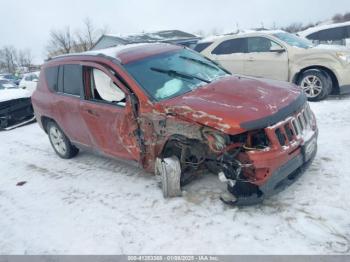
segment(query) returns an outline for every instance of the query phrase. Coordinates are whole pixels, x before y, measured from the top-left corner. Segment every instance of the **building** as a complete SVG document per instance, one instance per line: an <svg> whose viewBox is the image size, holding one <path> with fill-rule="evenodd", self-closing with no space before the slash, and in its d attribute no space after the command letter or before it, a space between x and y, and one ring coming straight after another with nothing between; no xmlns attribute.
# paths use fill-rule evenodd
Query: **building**
<svg viewBox="0 0 350 262"><path fill-rule="evenodd" d="M185 32L178 30L166 30L164 31L160 31L149 33L144 33L131 35L124 37L113 35L108 34L100 36L100 38L92 48L91 50L96 50L122 45L133 43L156 42L165 42L184 45L192 48L201 38L195 35Z"/></svg>

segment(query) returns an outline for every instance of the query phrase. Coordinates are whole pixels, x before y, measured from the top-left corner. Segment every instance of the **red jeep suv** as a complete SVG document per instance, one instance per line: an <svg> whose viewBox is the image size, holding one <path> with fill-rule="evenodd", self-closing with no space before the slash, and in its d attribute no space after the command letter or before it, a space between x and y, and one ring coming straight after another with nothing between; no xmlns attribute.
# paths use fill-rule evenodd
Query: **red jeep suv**
<svg viewBox="0 0 350 262"><path fill-rule="evenodd" d="M216 174L222 182L227 183L227 191L220 198L226 203L240 205L259 203L266 197L277 192L295 180L316 154L318 134L315 117L310 109L303 92L296 86L282 82L232 75L219 65L195 52L184 47L167 44L153 43L151 44L134 44L101 50L57 57L47 61L43 67L37 89L32 97L35 114L38 122L47 134L54 150L62 158L73 158L81 148L87 148L96 150L109 156L137 162L144 169L161 177L163 196L170 197L181 195L181 187L190 181L205 168Z"/></svg>

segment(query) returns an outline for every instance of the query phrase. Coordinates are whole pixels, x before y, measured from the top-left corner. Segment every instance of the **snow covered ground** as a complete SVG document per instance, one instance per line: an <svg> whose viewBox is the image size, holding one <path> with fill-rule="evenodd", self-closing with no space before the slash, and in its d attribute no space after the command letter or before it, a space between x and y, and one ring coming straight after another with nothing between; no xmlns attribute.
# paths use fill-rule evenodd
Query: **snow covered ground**
<svg viewBox="0 0 350 262"><path fill-rule="evenodd" d="M150 254L233 254L350 254L350 96L341 99L333 98L310 105L317 115L320 132L318 155L309 170L292 186L258 206L242 208L233 208L224 205L218 198L222 186L215 176L208 174L186 187L184 197L167 200L163 199L154 177L124 163L84 152L71 160L62 160L55 155L46 136L36 123L0 134L0 254L133 254L137 253ZM22 181L28 182L22 186L15 185Z"/></svg>

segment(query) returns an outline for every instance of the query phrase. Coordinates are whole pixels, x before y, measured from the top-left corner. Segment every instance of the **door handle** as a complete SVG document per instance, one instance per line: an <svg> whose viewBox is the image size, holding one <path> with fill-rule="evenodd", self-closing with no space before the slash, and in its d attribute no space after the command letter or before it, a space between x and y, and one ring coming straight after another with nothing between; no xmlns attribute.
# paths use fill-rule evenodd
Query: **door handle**
<svg viewBox="0 0 350 262"><path fill-rule="evenodd" d="M86 110L88 114L98 117L99 117L99 114L96 112L90 109L88 109Z"/></svg>
<svg viewBox="0 0 350 262"><path fill-rule="evenodd" d="M248 60L250 62L252 62L256 60L252 57L249 57Z"/></svg>

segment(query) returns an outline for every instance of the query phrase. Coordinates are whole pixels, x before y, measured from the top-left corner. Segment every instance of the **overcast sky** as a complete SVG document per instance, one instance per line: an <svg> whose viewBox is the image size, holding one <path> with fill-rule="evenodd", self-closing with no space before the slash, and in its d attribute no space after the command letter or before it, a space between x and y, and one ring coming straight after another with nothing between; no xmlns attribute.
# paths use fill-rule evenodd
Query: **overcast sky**
<svg viewBox="0 0 350 262"><path fill-rule="evenodd" d="M30 48L37 62L44 58L46 45L49 37L50 29L59 29L69 25L73 31L80 27L83 19L89 16L97 27L108 26L110 33L126 35L125 34L167 29L178 29L190 32L202 30L209 33L215 29L219 31L235 30L237 23L240 29L258 27L262 24L266 27L271 27L274 23L278 26L285 26L293 22L301 22L306 23L329 19L336 13L344 13L350 10L350 0L246 0L242 1L230 0L92 0L32 0L28 1L12 0L0 0L1 11L0 20L0 47L7 45L12 45L18 48Z"/></svg>

